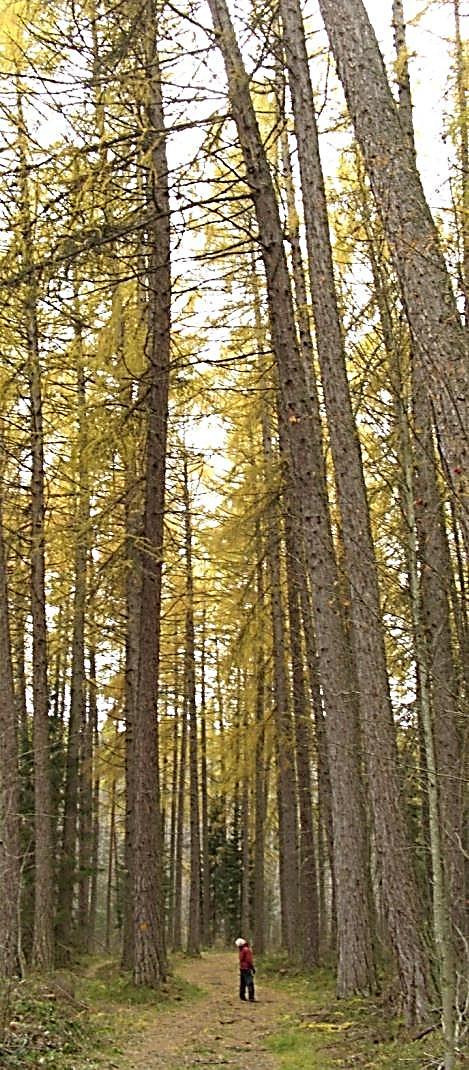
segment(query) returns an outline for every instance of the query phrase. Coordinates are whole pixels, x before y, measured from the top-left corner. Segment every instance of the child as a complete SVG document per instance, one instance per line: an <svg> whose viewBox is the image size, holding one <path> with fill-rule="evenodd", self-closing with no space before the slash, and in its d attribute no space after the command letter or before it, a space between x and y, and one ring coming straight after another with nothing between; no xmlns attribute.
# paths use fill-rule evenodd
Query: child
<svg viewBox="0 0 469 1070"><path fill-rule="evenodd" d="M239 952L240 980L240 999L246 1001L246 988L248 989L249 1001L255 1001L254 978L255 969L252 952L248 942L243 938L239 938L234 942L238 948Z"/></svg>

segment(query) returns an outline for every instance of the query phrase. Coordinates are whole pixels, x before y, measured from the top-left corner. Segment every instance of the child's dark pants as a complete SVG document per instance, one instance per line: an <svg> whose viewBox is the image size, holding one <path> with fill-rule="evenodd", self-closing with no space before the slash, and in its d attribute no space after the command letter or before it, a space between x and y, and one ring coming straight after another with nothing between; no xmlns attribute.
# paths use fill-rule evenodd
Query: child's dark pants
<svg viewBox="0 0 469 1070"><path fill-rule="evenodd" d="M246 989L247 989L250 1001L254 1001L255 997L254 986L254 981L252 971L249 969L240 969L240 1000L246 1000Z"/></svg>

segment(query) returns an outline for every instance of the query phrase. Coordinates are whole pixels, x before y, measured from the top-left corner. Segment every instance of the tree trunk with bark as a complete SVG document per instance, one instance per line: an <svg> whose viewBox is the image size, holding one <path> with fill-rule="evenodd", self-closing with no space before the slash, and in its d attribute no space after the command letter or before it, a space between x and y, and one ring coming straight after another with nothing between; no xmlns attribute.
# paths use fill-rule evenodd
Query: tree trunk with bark
<svg viewBox="0 0 469 1070"><path fill-rule="evenodd" d="M20 785L19 778L17 713L14 690L10 633L6 563L3 528L2 491L0 486L0 730L1 746L0 769L0 885L1 889L0 904L0 978L11 978L18 974L22 957L21 952L20 911L21 889L20 850Z"/></svg>
<svg viewBox="0 0 469 1070"><path fill-rule="evenodd" d="M47 668L47 639L45 581L45 561L44 446L42 404L42 380L37 309L38 298L36 273L34 267L34 228L31 213L28 174L27 129L24 118L19 73L17 79L17 100L20 202L22 237L21 255L27 279L24 301L24 313L27 344L27 369L29 389L31 448L31 605L33 642L32 663L34 775L35 865L35 902L32 960L37 969L46 970L52 968L54 957L54 914L52 832L52 801Z"/></svg>
<svg viewBox="0 0 469 1070"><path fill-rule="evenodd" d="M469 331L469 123L468 108L467 63L461 31L461 19L460 0L453 0L453 4L455 31L455 56L457 99L457 110L458 128L457 132L460 175L460 187L461 209L460 213L461 239L461 286L464 297L465 327Z"/></svg>
<svg viewBox="0 0 469 1070"><path fill-rule="evenodd" d="M285 525L287 582L293 706L294 714L299 813L300 817L299 858L299 889L302 936L301 956L305 966L310 969L319 962L319 928L315 833L313 819L313 800L311 774L311 749L310 710L305 679L305 669L302 646L302 634L300 604L302 546L302 535L294 521L288 502L287 492Z"/></svg>
<svg viewBox="0 0 469 1070"><path fill-rule="evenodd" d="M139 620L142 576L137 546L143 523L142 506L138 484L138 471L136 458L137 444L132 435L126 458L126 494L125 507L126 569L125 586L126 608L125 663L125 816L123 932L122 963L125 969L132 970L134 963L134 914L133 891L135 878L134 863L135 831L134 827L135 815L135 721L136 717L139 653ZM130 412L134 403L134 393L131 385L128 394L128 407ZM124 346L122 337L122 355L124 359Z"/></svg>
<svg viewBox="0 0 469 1070"><path fill-rule="evenodd" d="M209 945L211 940L211 902L208 810L207 718L206 697L206 614L204 606L202 621L201 644L201 682L200 715L201 735L200 739L201 761L201 783L202 855L202 941L205 946Z"/></svg>
<svg viewBox="0 0 469 1070"><path fill-rule="evenodd" d="M318 820L319 901L319 929L320 951L336 946L337 929L332 812L332 802L325 722L320 683L318 661L306 572L303 564L304 579L300 588L302 624L304 636L309 689L314 721L317 764ZM326 887L328 875L330 879L330 903L327 902ZM328 872L326 872L326 855Z"/></svg>
<svg viewBox="0 0 469 1070"><path fill-rule="evenodd" d="M265 653L263 636L265 608L265 589L263 555L263 545L259 521L257 521L255 542L257 555L256 576L257 597L256 602L256 625L257 647L255 696L255 727L256 733L255 756L254 803L255 811L253 901L253 942L257 954L262 954L265 949L265 834L266 812L265 725Z"/></svg>
<svg viewBox="0 0 469 1070"><path fill-rule="evenodd" d="M77 294L75 300L75 347L78 369L77 392L78 420L78 467L77 478L78 494L75 509L75 543L73 620L71 681L63 825L63 839L58 884L57 942L59 959L64 963L69 960L73 938L73 915L74 891L78 876L77 856L79 816L83 816L79 808L79 795L82 772L80 765L80 757L86 735L85 654L85 622L87 587L88 537L90 499L87 466L85 375L80 313ZM86 854L90 851L90 824L88 820ZM90 760L86 769L90 772Z"/></svg>
<svg viewBox="0 0 469 1070"><path fill-rule="evenodd" d="M175 854L174 877L174 896L172 942L173 951L179 951L182 947L182 899L183 877L183 855L184 839L185 805L188 725L187 696L184 690L183 703L181 714L181 736L179 766Z"/></svg>
<svg viewBox="0 0 469 1070"><path fill-rule="evenodd" d="M198 727L196 701L195 656L194 601L192 555L192 523L188 476L187 456L184 456L184 486L183 490L185 538L186 596L185 629L185 692L188 704L189 722L190 817L190 877L188 931L187 948L189 954L198 955L200 951L200 914L201 892L199 786L198 747Z"/></svg>
<svg viewBox="0 0 469 1070"><path fill-rule="evenodd" d="M295 956L299 947L298 918L299 914L297 809L296 774L294 760L293 729L290 706L290 698L285 655L287 641L285 615L282 593L280 555L280 518L279 511L273 501L267 506L266 525L266 554L269 572L269 585L273 651L274 708L278 778L277 796L278 800L280 884L281 906L283 925L283 943L291 957ZM267 488L272 481L272 444L267 414L264 410L262 417L262 436Z"/></svg>
<svg viewBox="0 0 469 1070"><path fill-rule="evenodd" d="M410 1019L424 1017L430 996L430 970L423 938L415 877L410 862L410 854L400 796L395 738L387 672L378 581L359 439L353 415L346 369L344 344L336 294L326 199L313 97L302 17L298 0L281 0L280 8L294 114L303 197L311 290L318 353L325 399L340 514L347 576L349 580L351 638L359 691L359 709L376 848L390 937L398 967L405 1006Z"/></svg>
<svg viewBox="0 0 469 1070"><path fill-rule="evenodd" d="M426 200L412 150L408 144L390 88L376 37L362 0L318 0L355 130L365 161L404 298L416 356L421 363L430 389L447 465L447 474L458 503L467 546L469 542L467 468L468 464L467 361L467 339L461 322L435 224Z"/></svg>
<svg viewBox="0 0 469 1070"><path fill-rule="evenodd" d="M242 749L241 756L241 895L240 928L242 933L250 933L251 929L250 875L250 802L249 779L250 756L249 751L249 713L245 697L243 703L243 712L241 726ZM246 697L247 690L245 678L243 682L242 693Z"/></svg>
<svg viewBox="0 0 469 1070"><path fill-rule="evenodd" d="M295 483L295 500L304 528L308 567L313 580L314 611L325 704L333 806L339 949L338 991L341 996L354 991L369 991L375 984L367 887L367 841L361 785L358 732L350 713L353 691L349 675L349 652L343 624L328 509L324 464L317 432L321 424L314 408L297 344L291 290L275 193L249 91L246 72L224 0L209 0L218 42L224 57L232 109L246 168L246 178L255 208L266 278L272 342L278 369L281 400L289 433L291 469Z"/></svg>
<svg viewBox="0 0 469 1070"><path fill-rule="evenodd" d="M174 674L173 695L172 755L171 766L171 797L169 823L168 859L167 927L167 933L171 944L174 927L175 866L176 842L177 798L178 772L178 745L180 718L180 699L178 645L177 630L176 632L173 656L173 670Z"/></svg>
<svg viewBox="0 0 469 1070"><path fill-rule="evenodd" d="M110 807L109 820L108 843L108 861L107 865L105 921L105 949L108 954L111 949L111 939L113 896L113 874L116 866L115 845L116 798L116 785L115 774L113 774L111 783L110 794Z"/></svg>
<svg viewBox="0 0 469 1070"><path fill-rule="evenodd" d="M148 317L146 350L148 369L146 374L147 396L147 433L145 471L145 501L141 558L142 578L139 633L139 662L136 713L134 729L135 762L134 885L134 981L138 984L156 985L166 973L163 921L162 873L162 836L160 806L157 709L160 633L164 508L170 353L171 280L170 261L170 215L166 145L161 78L153 4L147 1L145 8L145 102L147 178L148 207L152 217L147 233L148 249L147 267Z"/></svg>
<svg viewBox="0 0 469 1070"><path fill-rule="evenodd" d="M92 756L93 760L92 811L92 841L91 864L91 877L89 907L89 945L91 951L95 951L96 927L98 896L98 881L100 830L100 786L99 763L99 738L97 696L96 659L95 639L92 633L89 651L89 678L88 701L89 720L93 738Z"/></svg>
<svg viewBox="0 0 469 1070"><path fill-rule="evenodd" d="M465 908L465 890L463 845L464 779L462 736L458 729L461 712L450 615L449 594L452 585L451 564L436 472L431 413L426 384L419 379L421 369L418 363L414 368L413 400L414 412L415 517L419 547L421 598L434 726L436 758L440 785L440 803L444 857L453 922L463 937L467 924L467 912Z"/></svg>

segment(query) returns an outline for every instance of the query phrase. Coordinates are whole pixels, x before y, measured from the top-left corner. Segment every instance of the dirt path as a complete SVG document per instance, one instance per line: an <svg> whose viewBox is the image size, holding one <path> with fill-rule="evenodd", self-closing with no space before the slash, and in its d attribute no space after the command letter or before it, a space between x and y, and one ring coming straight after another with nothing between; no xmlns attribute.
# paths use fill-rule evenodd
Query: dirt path
<svg viewBox="0 0 469 1070"><path fill-rule="evenodd" d="M204 989L206 997L163 1012L156 1012L154 1024L148 1028L124 1050L118 1064L120 1070L210 1070L276 1070L278 1062L265 1046L266 1038L279 1027L283 1016L302 1009L293 997L263 982L262 977L256 974L256 1003L241 1002L236 991L237 977L235 954L211 953L196 961L190 960L179 965L177 972L180 976Z"/></svg>

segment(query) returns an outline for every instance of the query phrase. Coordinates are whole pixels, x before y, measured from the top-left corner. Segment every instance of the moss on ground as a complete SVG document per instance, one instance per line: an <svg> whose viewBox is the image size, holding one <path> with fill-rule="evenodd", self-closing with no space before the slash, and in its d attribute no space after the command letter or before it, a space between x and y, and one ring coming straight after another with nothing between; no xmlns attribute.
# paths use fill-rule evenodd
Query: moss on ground
<svg viewBox="0 0 469 1070"><path fill-rule="evenodd" d="M0 986L0 1070L97 1070L104 1062L112 1067L112 1057L120 1054L116 1039L125 1035L126 1041L154 1021L156 1011L198 998L202 993L196 986L172 977L158 990L133 985L129 975L121 972L114 961L94 960L83 967L83 971L62 971L47 978L32 979Z"/></svg>
<svg viewBox="0 0 469 1070"><path fill-rule="evenodd" d="M304 1001L303 1014L285 1016L284 1022L277 1032L267 1039L267 1046L277 1056L280 1070L393 1070L435 1070L442 1066L442 1041L440 1029L429 1024L429 1030L425 1036L417 1037L417 1031L409 1031L393 1011L385 995L373 998L356 997L346 1000L337 1000L332 972L317 970L311 975L289 970L283 961L270 959L262 963L262 973ZM461 1051L459 1055L461 1067L465 1062L465 1054Z"/></svg>

